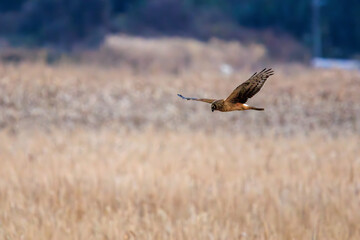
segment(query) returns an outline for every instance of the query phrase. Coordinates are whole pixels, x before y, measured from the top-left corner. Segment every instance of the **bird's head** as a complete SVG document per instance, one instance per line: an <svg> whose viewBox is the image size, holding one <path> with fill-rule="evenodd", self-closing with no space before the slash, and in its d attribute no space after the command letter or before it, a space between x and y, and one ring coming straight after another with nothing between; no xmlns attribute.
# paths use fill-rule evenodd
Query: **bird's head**
<svg viewBox="0 0 360 240"><path fill-rule="evenodd" d="M216 110L220 110L222 106L224 101L222 100L218 100L214 101L211 105L211 111L214 112Z"/></svg>

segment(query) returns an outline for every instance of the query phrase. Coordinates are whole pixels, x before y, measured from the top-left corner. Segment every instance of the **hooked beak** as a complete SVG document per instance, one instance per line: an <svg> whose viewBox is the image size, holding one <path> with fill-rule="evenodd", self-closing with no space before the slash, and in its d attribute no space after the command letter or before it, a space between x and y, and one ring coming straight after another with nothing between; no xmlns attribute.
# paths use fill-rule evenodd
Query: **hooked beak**
<svg viewBox="0 0 360 240"><path fill-rule="evenodd" d="M214 109L212 109L212 112L214 112Z"/></svg>

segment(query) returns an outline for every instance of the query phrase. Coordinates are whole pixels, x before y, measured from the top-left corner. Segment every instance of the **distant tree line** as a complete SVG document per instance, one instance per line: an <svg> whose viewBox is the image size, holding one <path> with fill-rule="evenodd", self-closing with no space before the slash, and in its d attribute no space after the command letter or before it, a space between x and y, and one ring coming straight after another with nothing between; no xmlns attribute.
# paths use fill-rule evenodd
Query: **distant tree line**
<svg viewBox="0 0 360 240"><path fill-rule="evenodd" d="M75 46L96 46L107 33L120 32L139 35L149 36L170 35L194 37L205 40L213 36L226 39L245 39L252 32L245 29L270 30L276 33L285 33L290 35L307 46L311 46L311 0L168 0L44 0L0 0L0 36L15 45L36 46L51 46L70 50ZM353 57L360 53L360 0L354 0L339 1L335 0L321 0L325 3L321 8L321 27L323 39L323 51L326 57Z"/></svg>

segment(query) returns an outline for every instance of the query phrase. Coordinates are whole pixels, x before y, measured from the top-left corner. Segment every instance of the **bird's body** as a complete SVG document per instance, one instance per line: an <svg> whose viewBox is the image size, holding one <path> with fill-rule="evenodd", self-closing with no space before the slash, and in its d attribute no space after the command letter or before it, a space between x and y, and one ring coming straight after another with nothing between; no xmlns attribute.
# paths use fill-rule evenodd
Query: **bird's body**
<svg viewBox="0 0 360 240"><path fill-rule="evenodd" d="M250 109L254 110L258 110L260 111L265 109L261 108L258 108L249 106L246 104L238 103L234 103L220 99L222 100L217 100L212 103L213 106L215 106L214 109L222 112L237 111L250 110Z"/></svg>
<svg viewBox="0 0 360 240"><path fill-rule="evenodd" d="M203 101L201 102L211 103L211 110L213 111L217 110L223 112L235 111L252 110L256 110L260 111L264 110L263 108L253 107L246 104L247 100L253 96L258 92L259 92L261 88L264 84L268 77L274 74L273 70L264 68L260 73L255 73L246 81L240 85L225 99L216 100L216 99L191 98L186 98L179 94L178 96L186 100Z"/></svg>

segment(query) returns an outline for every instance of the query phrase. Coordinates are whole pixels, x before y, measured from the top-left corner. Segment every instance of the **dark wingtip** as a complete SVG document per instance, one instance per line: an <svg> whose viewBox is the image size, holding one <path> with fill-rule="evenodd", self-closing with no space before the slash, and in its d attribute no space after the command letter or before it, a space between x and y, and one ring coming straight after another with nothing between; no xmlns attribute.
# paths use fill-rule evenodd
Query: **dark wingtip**
<svg viewBox="0 0 360 240"><path fill-rule="evenodd" d="M266 72L269 76L274 75L274 72L272 68L268 68L266 71Z"/></svg>
<svg viewBox="0 0 360 240"><path fill-rule="evenodd" d="M180 94L176 94L181 98L186 100L190 100L186 98Z"/></svg>

